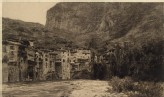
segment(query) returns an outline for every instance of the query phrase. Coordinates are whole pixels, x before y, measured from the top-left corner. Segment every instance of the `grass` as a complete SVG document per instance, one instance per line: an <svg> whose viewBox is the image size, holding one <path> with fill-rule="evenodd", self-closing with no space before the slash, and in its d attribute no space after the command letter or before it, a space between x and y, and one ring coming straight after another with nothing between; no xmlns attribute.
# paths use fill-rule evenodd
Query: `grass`
<svg viewBox="0 0 164 97"><path fill-rule="evenodd" d="M159 83L151 82L147 82L141 81L137 82L133 80L133 79L129 77L124 77L126 78L121 79L117 77L113 77L109 83L112 85L112 91L116 92L120 92L118 93L122 92L126 94L130 97L162 97L162 93L163 89Z"/></svg>

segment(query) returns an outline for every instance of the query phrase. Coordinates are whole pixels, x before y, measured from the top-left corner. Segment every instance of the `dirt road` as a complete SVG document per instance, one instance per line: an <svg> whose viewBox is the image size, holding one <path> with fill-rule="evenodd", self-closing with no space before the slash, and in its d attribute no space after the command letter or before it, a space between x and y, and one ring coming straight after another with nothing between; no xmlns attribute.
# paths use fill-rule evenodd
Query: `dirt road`
<svg viewBox="0 0 164 97"><path fill-rule="evenodd" d="M108 83L107 81L91 80L76 80L74 81L65 81L51 82L47 82L31 83L27 84L23 83L11 84L3 84L3 97L127 97L125 94L121 93L114 93L110 92L110 91L112 87L108 85Z"/></svg>

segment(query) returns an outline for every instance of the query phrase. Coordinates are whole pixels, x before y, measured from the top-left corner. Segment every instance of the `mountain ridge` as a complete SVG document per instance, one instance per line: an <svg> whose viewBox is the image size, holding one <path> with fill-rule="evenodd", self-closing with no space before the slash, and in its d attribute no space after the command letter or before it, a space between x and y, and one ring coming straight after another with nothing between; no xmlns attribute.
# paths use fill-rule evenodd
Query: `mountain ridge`
<svg viewBox="0 0 164 97"><path fill-rule="evenodd" d="M38 42L39 46L46 46L50 48L59 47L63 47L67 45L73 44L75 46L98 49L100 49L110 45L112 43L117 43L125 41L129 41L132 42L138 46L144 44L148 42L159 41L164 39L163 27L164 17L163 7L163 3L106 3L79 3L58 3L47 11L47 20L45 26L38 23L25 22L23 21L10 19L6 18L2 18L2 22L3 32L2 30L3 39L7 39L13 37L19 37L31 39L35 39Z"/></svg>
<svg viewBox="0 0 164 97"><path fill-rule="evenodd" d="M55 35L51 32L49 32L46 28L45 30L44 25L37 23L29 22L25 22L21 20L20 20L5 18L3 16L2 21L2 29L3 27L2 32L2 40L14 39L18 39L22 38L20 39L31 40L35 40L35 46L41 48L46 48L50 49L57 48L65 47L65 45L68 45L72 42L70 41L65 39L59 36Z"/></svg>
<svg viewBox="0 0 164 97"><path fill-rule="evenodd" d="M61 29L67 31L71 33L66 36L67 39L71 39L76 43L80 45L88 45L88 41L91 41L92 38L96 38L98 40L96 44L102 44L103 41L107 42L114 41L131 40L129 39L136 40L141 38L143 33L145 38L149 39L157 37L159 37L155 39L162 38L163 38L162 30L163 20L163 4L161 3L59 3L47 11L47 19L45 27L50 30L53 31L53 29ZM55 34L62 34L62 32L58 33L54 31ZM152 36L148 35L151 34ZM71 38L74 37L74 39ZM156 34L153 33L158 33Z"/></svg>

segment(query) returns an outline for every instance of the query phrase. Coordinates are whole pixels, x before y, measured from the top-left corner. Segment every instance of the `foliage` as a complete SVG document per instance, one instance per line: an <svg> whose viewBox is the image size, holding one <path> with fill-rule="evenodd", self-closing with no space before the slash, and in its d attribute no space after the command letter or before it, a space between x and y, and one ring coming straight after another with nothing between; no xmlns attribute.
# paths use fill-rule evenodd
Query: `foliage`
<svg viewBox="0 0 164 97"><path fill-rule="evenodd" d="M129 97L161 97L162 95L163 89L161 85L157 83L151 82L142 82L144 81L139 82L135 82L132 78L128 77L126 77L122 79L121 79L117 77L113 77L109 83L111 84L113 88L112 89L113 91L118 92L122 92L126 93Z"/></svg>
<svg viewBox="0 0 164 97"><path fill-rule="evenodd" d="M100 80L105 79L106 71L106 66L100 63L93 63L93 78L96 79L102 79Z"/></svg>
<svg viewBox="0 0 164 97"><path fill-rule="evenodd" d="M117 77L114 77L110 80L112 81L110 81L114 91L119 92L128 91L132 90L133 86L132 88L133 85L133 81L134 82L130 77L126 77L123 79L121 79Z"/></svg>
<svg viewBox="0 0 164 97"><path fill-rule="evenodd" d="M133 94L129 94L130 97L162 97L163 88L160 86L160 84L149 82L139 82L138 84L133 86L134 90L132 91L137 91L137 93Z"/></svg>
<svg viewBox="0 0 164 97"><path fill-rule="evenodd" d="M108 64L106 64L109 69L108 73L109 73L113 76L120 76L118 77L130 76L136 79L145 80L155 80L155 81L159 80L163 80L163 74L162 76L163 66L163 56L164 58L163 45L164 41L160 41L156 42L153 42L147 43L144 45L139 46L141 47L135 47L134 44L131 48L130 46L124 47L115 47L115 51L112 53L108 55L103 56L106 57L106 60Z"/></svg>

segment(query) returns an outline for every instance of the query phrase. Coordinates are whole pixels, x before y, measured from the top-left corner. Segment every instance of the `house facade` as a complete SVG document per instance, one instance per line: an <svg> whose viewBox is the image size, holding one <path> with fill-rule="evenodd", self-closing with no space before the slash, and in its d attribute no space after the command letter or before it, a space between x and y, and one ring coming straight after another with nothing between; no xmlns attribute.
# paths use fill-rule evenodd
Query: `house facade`
<svg viewBox="0 0 164 97"><path fill-rule="evenodd" d="M91 71L91 63L90 65L91 61L91 51L86 49L74 49L70 50L70 58L69 56L70 60L70 65L71 63L70 67L71 66L70 70L71 68L71 77L77 72L81 71L87 69L85 70Z"/></svg>
<svg viewBox="0 0 164 97"><path fill-rule="evenodd" d="M18 57L19 45L21 44L16 41L6 41L4 42L3 43L3 63L2 61L3 75L2 73L3 77L3 81L6 82L14 82L19 81L19 64L18 66L19 57Z"/></svg>
<svg viewBox="0 0 164 97"><path fill-rule="evenodd" d="M69 50L60 50L56 51L57 54L55 64L55 68L56 66L55 70L57 75L59 79L70 79L70 70L69 55L70 55Z"/></svg>
<svg viewBox="0 0 164 97"><path fill-rule="evenodd" d="M71 79L72 75L73 74L77 71L81 71L85 69L89 70L90 72L91 66L90 68L91 56L91 51L86 49L56 49L58 50L41 49L35 48L34 41L22 41L18 40L20 41L7 41L3 42L3 82L7 82L26 81L47 80L60 79Z"/></svg>

